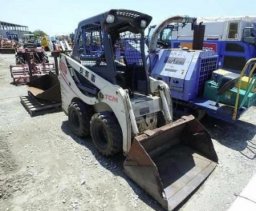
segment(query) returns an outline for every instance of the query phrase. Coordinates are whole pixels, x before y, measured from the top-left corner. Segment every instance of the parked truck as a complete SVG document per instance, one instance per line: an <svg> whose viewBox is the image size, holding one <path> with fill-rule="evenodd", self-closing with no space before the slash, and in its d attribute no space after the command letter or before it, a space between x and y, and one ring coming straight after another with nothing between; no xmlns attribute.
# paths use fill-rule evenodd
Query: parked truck
<svg viewBox="0 0 256 211"><path fill-rule="evenodd" d="M154 78L165 81L171 89L172 97L177 109L196 114L201 117L204 112L216 118L228 121L232 121L236 120L251 106L256 105L256 77L254 74L256 67L256 59L252 58L247 61L239 72L235 72L234 69L218 69L218 63L223 60L214 49L208 48L204 48L205 42L205 33L207 25L198 22L196 18L184 16L175 16L167 19L162 22L157 26L151 29L151 33L148 40L149 54L149 72ZM213 41L217 45L225 44L227 46L242 45L255 48L251 43L242 43L242 41ZM178 31L187 32L192 35L193 39L189 42L185 40L181 41L182 35L179 40L168 39L175 34L182 34ZM235 56L230 60L233 64L237 62ZM224 61L228 57L224 57ZM178 43L180 45L174 46Z"/></svg>
<svg viewBox="0 0 256 211"><path fill-rule="evenodd" d="M256 17L250 17L247 16L243 17L234 17L206 18L198 18L196 22L205 24L205 32L203 46L206 49L212 49L217 53L218 57L218 67L221 68L227 69L233 72L241 72L247 61L252 58L256 57ZM193 39L193 32L191 29L191 22L182 27L178 27L173 25L166 28L161 32L159 39L167 45L172 48L185 47L191 48ZM151 32L152 34L154 26L153 25Z"/></svg>

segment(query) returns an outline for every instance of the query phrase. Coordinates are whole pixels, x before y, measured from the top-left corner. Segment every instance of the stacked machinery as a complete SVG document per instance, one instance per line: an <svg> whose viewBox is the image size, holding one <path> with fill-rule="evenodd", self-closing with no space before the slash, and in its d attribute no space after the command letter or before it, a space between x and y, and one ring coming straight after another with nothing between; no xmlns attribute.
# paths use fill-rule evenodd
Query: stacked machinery
<svg viewBox="0 0 256 211"><path fill-rule="evenodd" d="M15 45L16 45L15 41L7 39L8 38L0 38L0 53L7 54L14 54L15 52Z"/></svg>
<svg viewBox="0 0 256 211"><path fill-rule="evenodd" d="M11 65L10 68L11 75L13 79L13 83L16 84L24 84L30 81L31 77L39 77L39 76L47 74L54 69L54 65L50 63L49 64L48 58L43 48L37 46L36 40L33 34L27 34L29 35L25 35L23 45L17 48L15 57L16 59L16 65Z"/></svg>
<svg viewBox="0 0 256 211"><path fill-rule="evenodd" d="M256 79L253 73L256 67L254 58L248 61L240 74L234 73L227 70L217 69L218 63L218 55L212 50L202 50L204 34L204 25L196 25L196 19L187 17L176 16L168 19L159 24L153 31L149 44L150 71L153 77L164 81L170 86L172 97L178 108L186 109L192 112L203 113L199 111L207 112L210 115L223 120L229 121L238 119L242 112L252 105L256 104ZM171 42L166 35L166 29L171 34L170 28L177 31L179 27L184 27L187 23L191 24L194 34L193 44L190 45L190 49L187 47L173 48L169 48L167 43ZM162 39L165 35L166 40Z"/></svg>

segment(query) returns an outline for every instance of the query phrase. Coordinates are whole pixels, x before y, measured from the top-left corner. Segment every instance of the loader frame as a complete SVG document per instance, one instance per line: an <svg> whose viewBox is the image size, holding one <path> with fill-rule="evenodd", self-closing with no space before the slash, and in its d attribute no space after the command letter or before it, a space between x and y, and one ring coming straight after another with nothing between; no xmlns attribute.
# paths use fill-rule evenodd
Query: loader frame
<svg viewBox="0 0 256 211"><path fill-rule="evenodd" d="M129 92L116 85L111 84L110 82L103 78L97 75L91 70L85 67L75 60L65 54L61 54L59 66L60 66L59 79L61 82L61 92L63 97L62 98L62 107L65 112L68 113L68 109L71 103L72 102L80 98L83 102L85 102L89 105L99 105L95 108L97 111L108 110L114 112L121 127L123 135L123 151L125 155L129 152L131 145L132 136L131 134L135 135L139 133L134 113L132 107ZM168 86L164 82L156 80L150 77L150 88L152 92L157 92L160 88L163 101L162 102L165 106L165 112L169 119L166 121L168 122L172 121L172 111L167 110L171 107L171 102L169 90ZM71 66L73 71L79 72L82 76L86 78L100 91L94 96L87 96L78 88L76 83L68 72L69 70L68 66ZM71 88L72 92L66 91Z"/></svg>
<svg viewBox="0 0 256 211"><path fill-rule="evenodd" d="M108 12L80 22L76 31L73 51L71 57L62 53L60 57L60 69L59 78L61 82L61 91L63 96L62 105L63 109L67 114L70 104L74 101L80 99L87 104L93 106L97 112L108 110L114 112L121 127L123 136L123 150L124 154L128 154L131 144L132 137L139 133L139 130L136 123L136 116L133 111L130 98L136 91L143 95L150 93L160 92L159 99L153 99L156 105L160 103L163 105L163 111L165 114L167 122L172 121L172 112L168 109L172 106L168 87L164 82L149 78L145 66L144 41L144 30L146 26L140 28L139 24L141 20L147 21L147 26L151 20L150 16L136 12L127 10L112 10ZM113 37L117 37L116 30L126 23L121 30L126 31L130 31L142 35L135 41L136 37L128 38L124 41L139 42L140 55L133 48L129 55L130 62L135 62L127 68L138 68L141 72L140 76L144 81L143 86L140 90L136 89L128 91L130 87L122 87L117 79L124 66L117 59L113 61L114 54ZM92 41L93 36L95 36L100 45L98 49L91 49L92 43L86 47L86 41ZM106 23L107 18L113 16L117 19L114 23ZM137 53L137 57L133 57L133 52ZM68 91L70 86L74 92ZM98 59L102 65L97 65ZM128 23L131 18L132 24ZM104 45L104 52L101 50ZM122 31L117 32L122 34ZM69 72L72 74L67 74Z"/></svg>

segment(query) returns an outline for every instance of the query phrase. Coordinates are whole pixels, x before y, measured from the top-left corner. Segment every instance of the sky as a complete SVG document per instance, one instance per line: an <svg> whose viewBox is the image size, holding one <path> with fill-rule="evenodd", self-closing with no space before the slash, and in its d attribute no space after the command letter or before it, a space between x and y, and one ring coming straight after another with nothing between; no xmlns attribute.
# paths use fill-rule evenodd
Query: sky
<svg viewBox="0 0 256 211"><path fill-rule="evenodd" d="M0 0L1 9L0 12L0 21L4 21L28 26L30 31L33 31L38 29L42 30L51 36L56 35L68 34L73 32L80 21L112 9L129 9L148 14L153 17L152 24L150 25L156 24L168 17L179 15L186 15L196 17L214 17L237 16L255 16L256 6L255 0L195 0L191 1L187 0L72 0L40 0Z"/></svg>

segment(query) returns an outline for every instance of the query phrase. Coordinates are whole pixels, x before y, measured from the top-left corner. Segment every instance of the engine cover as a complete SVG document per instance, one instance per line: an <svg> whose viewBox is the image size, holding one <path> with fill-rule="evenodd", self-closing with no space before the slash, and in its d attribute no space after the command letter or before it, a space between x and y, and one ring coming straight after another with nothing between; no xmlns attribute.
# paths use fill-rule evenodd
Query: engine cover
<svg viewBox="0 0 256 211"><path fill-rule="evenodd" d="M154 114L150 114L136 118L136 122L140 133L141 132L142 132L149 129L150 130L155 129L157 126L157 113L152 113Z"/></svg>
<svg viewBox="0 0 256 211"><path fill-rule="evenodd" d="M217 68L218 57L214 51L208 50L193 50L171 49L161 49L157 55L158 58L154 66L152 71L152 75L154 78L163 80L170 86L171 92L172 97L181 100L188 101L196 98L203 93L204 83L211 77L212 71Z"/></svg>

